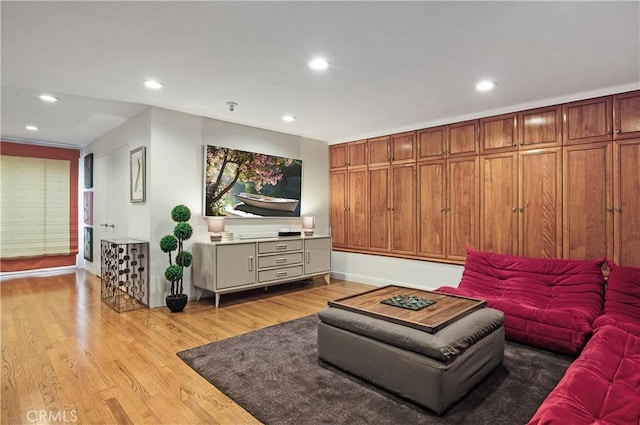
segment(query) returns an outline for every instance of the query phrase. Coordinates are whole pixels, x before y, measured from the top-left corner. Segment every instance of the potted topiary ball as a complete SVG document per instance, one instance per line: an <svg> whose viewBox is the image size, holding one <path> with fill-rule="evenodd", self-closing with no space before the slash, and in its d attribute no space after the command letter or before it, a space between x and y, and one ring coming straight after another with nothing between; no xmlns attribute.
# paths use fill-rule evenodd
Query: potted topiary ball
<svg viewBox="0 0 640 425"><path fill-rule="evenodd" d="M187 295L183 293L183 286L184 268L189 267L192 262L192 256L190 252L184 251L183 246L183 242L191 237L193 232L192 226L187 222L191 217L190 209L184 205L176 205L171 212L171 217L176 224L172 235L166 235L160 241L160 247L163 252L168 253L169 259L169 265L165 271L165 278L171 283L170 294L166 296L166 306L173 312L179 312L183 310L187 303L188 299ZM172 252L177 250L174 263L173 261Z"/></svg>

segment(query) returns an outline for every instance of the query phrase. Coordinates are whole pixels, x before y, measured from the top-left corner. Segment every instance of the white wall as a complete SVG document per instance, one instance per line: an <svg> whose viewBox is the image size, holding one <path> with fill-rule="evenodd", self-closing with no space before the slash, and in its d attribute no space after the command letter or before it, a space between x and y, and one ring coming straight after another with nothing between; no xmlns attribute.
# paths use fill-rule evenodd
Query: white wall
<svg viewBox="0 0 640 425"><path fill-rule="evenodd" d="M100 240L103 238L127 236L148 241L150 234L149 204L130 204L128 177L119 180L116 187L113 181L108 181L109 168L121 170L129 170L128 153L113 155L118 151L128 151L141 146L149 147L151 134L150 129L151 109L147 109L91 143L84 148L83 156L92 152L94 157L94 172L93 181L95 186L91 189L83 189L83 175L80 176L80 200L84 199L82 194L85 190L94 191L93 248L93 262L83 260L83 252L84 240L79 241L80 252L79 259L79 264L95 275L100 275ZM114 223L113 217L109 217L109 209L113 210L117 208L124 209L124 222L116 223L118 229L104 228L99 225L104 222ZM107 205L110 199L120 199L124 205ZM83 237L83 219L81 211L79 238ZM84 161L81 157L81 170ZM112 164L117 160L119 164ZM111 196L106 192L113 192Z"/></svg>
<svg viewBox="0 0 640 425"><path fill-rule="evenodd" d="M332 255L332 276L339 279L371 284L376 286L393 285L401 285L423 289L432 290L444 285L457 287L462 277L463 266L406 259L371 255L350 253L334 251Z"/></svg>

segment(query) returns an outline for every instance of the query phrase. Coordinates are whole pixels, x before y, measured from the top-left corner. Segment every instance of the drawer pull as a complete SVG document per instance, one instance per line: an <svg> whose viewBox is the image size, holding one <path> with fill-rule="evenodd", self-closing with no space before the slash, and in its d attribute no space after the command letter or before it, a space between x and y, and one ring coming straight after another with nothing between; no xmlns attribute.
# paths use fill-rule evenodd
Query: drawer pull
<svg viewBox="0 0 640 425"><path fill-rule="evenodd" d="M280 263L286 263L287 261L287 259L285 258L277 258L276 261L276 263L282 264Z"/></svg>
<svg viewBox="0 0 640 425"><path fill-rule="evenodd" d="M254 257L252 256L250 256L249 259L248 269L249 271L253 271L253 261Z"/></svg>
<svg viewBox="0 0 640 425"><path fill-rule="evenodd" d="M306 262L309 263L310 263L310 256L311 252L309 251L307 251L306 254Z"/></svg>
<svg viewBox="0 0 640 425"><path fill-rule="evenodd" d="M287 276L287 272L285 271L280 271L276 273L276 276L279 277Z"/></svg>
<svg viewBox="0 0 640 425"><path fill-rule="evenodd" d="M287 244L277 244L276 247L276 249L285 249L287 248Z"/></svg>

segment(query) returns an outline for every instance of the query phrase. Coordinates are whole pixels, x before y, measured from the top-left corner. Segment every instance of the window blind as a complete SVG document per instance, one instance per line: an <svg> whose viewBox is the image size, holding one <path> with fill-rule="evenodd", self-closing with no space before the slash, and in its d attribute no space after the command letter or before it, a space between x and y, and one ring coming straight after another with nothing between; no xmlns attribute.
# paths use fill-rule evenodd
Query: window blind
<svg viewBox="0 0 640 425"><path fill-rule="evenodd" d="M77 252L77 207L78 163L79 151L73 150L2 142L0 154L0 242L0 255L2 271L14 271L65 265L74 265Z"/></svg>

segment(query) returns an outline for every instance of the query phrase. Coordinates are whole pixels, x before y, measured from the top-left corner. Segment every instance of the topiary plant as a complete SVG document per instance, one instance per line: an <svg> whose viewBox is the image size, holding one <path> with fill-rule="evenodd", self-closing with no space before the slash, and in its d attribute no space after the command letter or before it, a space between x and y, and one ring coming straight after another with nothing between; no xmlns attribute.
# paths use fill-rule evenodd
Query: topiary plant
<svg viewBox="0 0 640 425"><path fill-rule="evenodd" d="M191 237L193 233L193 227L187 222L191 217L190 209L184 205L177 205L172 209L171 214L172 219L177 223L174 228L173 235L166 235L162 237L159 244L162 251L169 254L169 265L166 269L164 274L166 279L171 282L171 295L180 295L183 291L183 286L184 268L190 266L192 262L192 253L183 250L183 242ZM172 252L176 250L175 265L173 261Z"/></svg>

